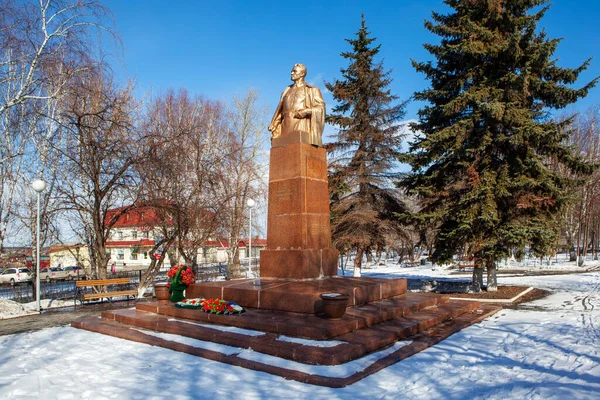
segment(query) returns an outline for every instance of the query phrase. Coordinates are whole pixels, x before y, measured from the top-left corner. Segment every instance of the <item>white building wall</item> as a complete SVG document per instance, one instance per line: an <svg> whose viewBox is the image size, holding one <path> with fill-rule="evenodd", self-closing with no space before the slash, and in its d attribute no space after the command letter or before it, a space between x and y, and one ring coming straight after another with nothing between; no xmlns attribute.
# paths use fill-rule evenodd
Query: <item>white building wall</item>
<svg viewBox="0 0 600 400"><path fill-rule="evenodd" d="M110 247L110 256L109 267L114 262L117 269L125 267L147 268L151 262L151 257L149 253L150 248L141 248L137 255L133 252L133 248L128 245L123 247ZM128 227L126 228L114 228L111 233L111 241L155 240L157 236L158 230L139 230L134 227ZM210 246L198 249L198 263L212 263L227 262L227 255L226 248ZM240 257L245 257L245 249L240 248ZM170 268L169 258L165 258L165 267ZM184 262L181 258L180 262Z"/></svg>

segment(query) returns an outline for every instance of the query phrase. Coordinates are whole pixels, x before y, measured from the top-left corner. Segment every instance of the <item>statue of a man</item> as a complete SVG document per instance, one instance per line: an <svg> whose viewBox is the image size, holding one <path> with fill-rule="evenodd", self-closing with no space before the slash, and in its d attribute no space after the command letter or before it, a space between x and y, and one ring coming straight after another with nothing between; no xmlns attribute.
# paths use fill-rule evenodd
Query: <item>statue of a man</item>
<svg viewBox="0 0 600 400"><path fill-rule="evenodd" d="M282 94L280 101L268 129L272 132L272 138L294 134L298 134L303 137L302 132L307 132L310 144L322 147L322 135L324 127L325 113L325 104L320 91L317 87L307 84L304 80L307 72L306 67L302 64L295 64L291 71L291 79L294 83L286 88Z"/></svg>

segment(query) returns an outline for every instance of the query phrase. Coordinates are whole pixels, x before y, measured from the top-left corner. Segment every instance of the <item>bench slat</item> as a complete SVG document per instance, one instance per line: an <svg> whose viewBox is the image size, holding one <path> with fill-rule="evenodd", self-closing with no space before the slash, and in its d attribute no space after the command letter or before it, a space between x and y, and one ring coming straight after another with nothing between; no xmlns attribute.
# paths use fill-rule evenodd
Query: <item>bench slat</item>
<svg viewBox="0 0 600 400"><path fill-rule="evenodd" d="M130 283L129 278L112 278L114 279L94 280L80 280L76 281L76 287L101 286L104 286L114 284L126 284Z"/></svg>
<svg viewBox="0 0 600 400"><path fill-rule="evenodd" d="M84 298L85 300L89 299L108 298L118 296L122 296L137 295L138 291L136 290L126 290L122 291L118 291L102 293L94 293L84 294Z"/></svg>

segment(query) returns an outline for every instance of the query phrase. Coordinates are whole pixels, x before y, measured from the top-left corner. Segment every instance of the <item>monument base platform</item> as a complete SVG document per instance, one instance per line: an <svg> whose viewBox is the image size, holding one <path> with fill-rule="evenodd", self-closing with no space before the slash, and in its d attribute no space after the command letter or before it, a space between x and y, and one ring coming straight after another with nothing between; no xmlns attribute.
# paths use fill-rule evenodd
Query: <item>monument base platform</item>
<svg viewBox="0 0 600 400"><path fill-rule="evenodd" d="M341 293L350 295L348 306L359 306L369 303L386 299L403 294L407 291L407 279L398 279L343 277L330 277L321 279L303 280L269 279L268 278L197 283L189 286L186 290L186 298L220 298L235 302L245 307L267 310L272 310L312 314L322 313L322 302L320 297L321 293Z"/></svg>
<svg viewBox="0 0 600 400"><path fill-rule="evenodd" d="M72 322L73 327L161 347L225 363L268 373L302 382L329 387L343 387L354 383L382 369L431 346L452 334L498 311L502 307L481 305L475 301L450 300L447 296L428 293L409 293L349 309L341 320L329 320L319 315L255 309L249 309L240 315L218 315L205 313L200 310L177 308L168 301L138 302L135 309L124 309L102 312L102 318L87 316ZM244 349L307 365L340 365L341 370L352 369L350 362L374 352L384 352L385 355L362 359L363 366L357 372L333 377L305 371L306 367L293 369L293 365L283 367L279 361L267 363L258 359L246 358ZM210 348L191 343L186 338L212 343Z"/></svg>

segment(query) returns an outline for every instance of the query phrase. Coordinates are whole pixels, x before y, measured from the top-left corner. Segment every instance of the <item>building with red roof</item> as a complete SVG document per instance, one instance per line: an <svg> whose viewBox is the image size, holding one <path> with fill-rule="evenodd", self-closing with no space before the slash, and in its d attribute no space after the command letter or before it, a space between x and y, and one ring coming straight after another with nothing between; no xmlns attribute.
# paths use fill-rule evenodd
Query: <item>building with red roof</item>
<svg viewBox="0 0 600 400"><path fill-rule="evenodd" d="M150 253L161 233L161 226L169 226L169 221L163 222L163 218L155 207L141 204L130 207L125 207L109 210L106 215L105 226L113 221L110 240L105 244L110 254L109 268L114 263L116 267L120 268L124 266L133 267L146 267L150 265L151 259ZM226 262L228 243L226 239L216 238L205 242L198 250L198 263L217 262ZM258 257L259 251L266 247L266 239L252 238L252 257ZM241 239L238 243L241 259L247 258L249 243L248 239ZM165 260L166 268L170 267L168 256Z"/></svg>

